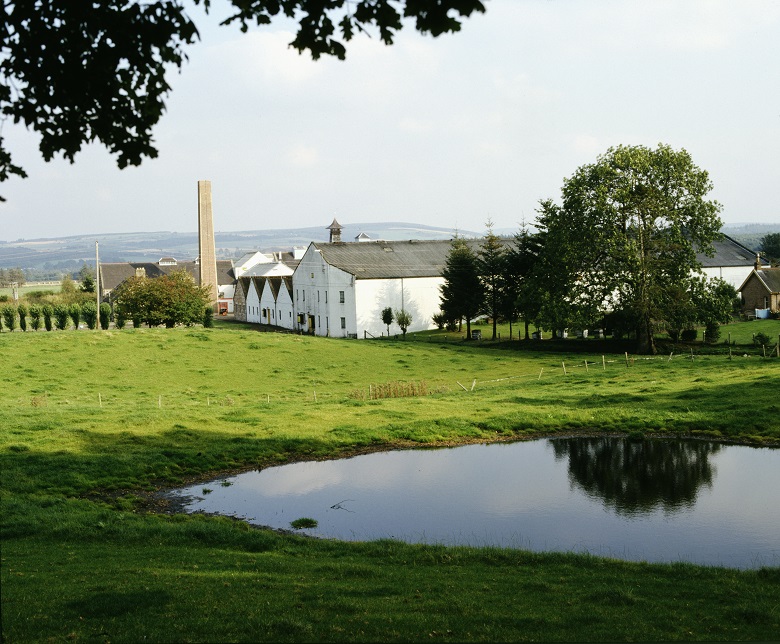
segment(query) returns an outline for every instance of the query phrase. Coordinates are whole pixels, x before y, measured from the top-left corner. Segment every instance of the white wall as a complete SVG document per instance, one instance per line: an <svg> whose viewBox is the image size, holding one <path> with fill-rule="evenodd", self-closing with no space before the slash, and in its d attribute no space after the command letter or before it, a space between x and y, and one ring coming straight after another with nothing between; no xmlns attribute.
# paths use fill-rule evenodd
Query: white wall
<svg viewBox="0 0 780 644"><path fill-rule="evenodd" d="M750 274L754 267L752 266L716 267L706 268L702 269L708 279L717 278L722 279L738 290Z"/></svg>
<svg viewBox="0 0 780 644"><path fill-rule="evenodd" d="M256 288L256 283L254 279L250 279L249 289L246 298L246 321L252 323L261 323L260 314L260 297Z"/></svg>
<svg viewBox="0 0 780 644"><path fill-rule="evenodd" d="M381 311L390 305L394 312L402 308L412 316L412 323L407 332L419 331L434 328L432 316L440 311L440 286L444 281L442 277L425 277L427 278L367 279L358 279L356 283L357 323L358 337L363 338L365 331L375 336L386 334L387 330L381 319ZM402 332L394 321L390 328L390 333L394 335Z"/></svg>
<svg viewBox="0 0 780 644"><path fill-rule="evenodd" d="M277 296L276 311L277 325L283 328L292 330L296 327L295 322L295 313L293 303L286 286L283 283Z"/></svg>
<svg viewBox="0 0 780 644"><path fill-rule="evenodd" d="M314 319L314 331L316 335L336 337L347 337L358 333L355 314L355 293L353 276L346 272L328 265L311 243L293 275L293 303L295 308L296 328L311 333L311 315ZM300 313L306 315L304 325L298 324L297 317ZM340 301L340 292L344 292L344 303ZM345 328L341 328L343 317Z"/></svg>
<svg viewBox="0 0 780 644"><path fill-rule="evenodd" d="M271 286L268 280L264 280L264 285L260 297L259 304L261 312L260 315L260 319L263 324L276 325L276 303Z"/></svg>

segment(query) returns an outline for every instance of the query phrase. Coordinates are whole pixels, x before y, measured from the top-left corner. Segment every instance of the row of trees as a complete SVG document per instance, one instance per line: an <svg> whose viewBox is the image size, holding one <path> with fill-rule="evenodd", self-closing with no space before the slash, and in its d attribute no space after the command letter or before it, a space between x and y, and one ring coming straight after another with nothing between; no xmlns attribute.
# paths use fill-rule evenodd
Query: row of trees
<svg viewBox="0 0 780 644"><path fill-rule="evenodd" d="M188 325L199 323L211 326L213 312L207 290L196 285L191 277L184 271L179 271L158 278L134 277L122 283L113 294L113 306L107 302L103 302L98 309L90 291L94 294L94 278L88 274L82 275L82 281L78 287L70 278L64 280L60 294L50 294L57 299L47 302L48 295L34 296L29 302L23 301L16 305L9 303L0 308L0 329L16 330L63 329L70 328L71 322L77 329L82 321L91 329L95 329L98 321L102 329L108 329L112 318L117 328L123 328L130 319L135 327L145 324L151 327L165 324L169 328L179 324Z"/></svg>
<svg viewBox="0 0 780 644"><path fill-rule="evenodd" d="M19 328L23 331L36 331L42 328L50 332L55 328L62 330L69 328L72 322L73 326L78 330L82 320L89 329L95 329L99 321L101 329L109 329L111 314L111 308L109 304L103 302L98 310L95 302L88 301L80 305L76 303L69 306L63 303L53 304L27 304L22 302L17 305L6 304L0 308L0 332L5 327L9 332Z"/></svg>
<svg viewBox="0 0 780 644"><path fill-rule="evenodd" d="M701 324L708 325L711 338L719 323L729 322L737 293L723 280L707 280L699 271L696 252L711 254L721 226L719 203L705 199L712 186L706 172L694 165L689 154L660 144L656 150L641 146L611 148L593 164L584 165L563 183L561 205L549 200L541 201L534 234L525 225L510 243L495 236L489 221L487 233L476 251L463 239L455 239L443 273L442 316L449 323L465 318L470 338L470 320L483 313L493 319L493 339L498 319L524 319L527 338L529 322L546 329L610 327L619 333L634 333L639 353L656 353L655 333L666 330L675 340L682 330Z"/></svg>

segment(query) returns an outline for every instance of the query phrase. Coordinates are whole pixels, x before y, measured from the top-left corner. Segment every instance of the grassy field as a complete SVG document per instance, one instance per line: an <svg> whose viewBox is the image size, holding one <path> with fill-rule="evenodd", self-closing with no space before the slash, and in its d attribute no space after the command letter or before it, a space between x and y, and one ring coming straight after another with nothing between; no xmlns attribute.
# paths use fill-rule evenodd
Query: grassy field
<svg viewBox="0 0 780 644"><path fill-rule="evenodd" d="M386 448L519 439L558 432L610 432L631 435L698 436L768 445L780 444L780 361L749 345L755 328L777 338L780 321L762 321L733 326L731 359L724 344L649 358L607 352L595 341L537 345L523 342L465 343L436 332L403 341L355 342L259 332L243 325L221 322L213 329L0 333L3 403L0 412L2 532L2 634L5 641L380 641L440 639L455 641L550 640L773 640L780 631L780 570L739 571L683 565L631 564L578 555L409 545L386 541L362 544L319 541L253 529L229 519L168 514L155 490L223 471Z"/></svg>
<svg viewBox="0 0 780 644"><path fill-rule="evenodd" d="M49 291L53 293L59 293L61 288L60 282L51 282L47 283L40 283L26 284L18 288L18 294L21 299L28 294L32 292ZM0 287L0 296L6 296L10 299L13 295L13 289L9 287Z"/></svg>

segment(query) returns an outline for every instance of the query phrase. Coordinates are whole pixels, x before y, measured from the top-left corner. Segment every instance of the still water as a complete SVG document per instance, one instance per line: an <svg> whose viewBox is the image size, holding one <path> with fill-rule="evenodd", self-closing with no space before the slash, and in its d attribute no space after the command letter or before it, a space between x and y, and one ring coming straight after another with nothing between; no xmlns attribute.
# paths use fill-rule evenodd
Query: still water
<svg viewBox="0 0 780 644"><path fill-rule="evenodd" d="M186 510L235 516L257 525L289 530L291 521L305 516L317 520L318 527L300 531L314 536L347 540L399 539L404 541L458 545L491 545L541 551L571 551L636 561L685 562L743 568L780 565L780 450L727 445L698 441L637 441L608 437L576 437L422 450L383 452L334 461L296 463L247 473L178 490L174 494L187 499Z"/></svg>

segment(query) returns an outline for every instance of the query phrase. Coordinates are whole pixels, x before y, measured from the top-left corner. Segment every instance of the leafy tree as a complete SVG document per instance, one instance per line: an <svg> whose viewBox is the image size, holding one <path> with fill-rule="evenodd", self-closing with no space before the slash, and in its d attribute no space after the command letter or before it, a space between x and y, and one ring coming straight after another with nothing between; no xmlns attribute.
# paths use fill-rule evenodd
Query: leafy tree
<svg viewBox="0 0 780 644"><path fill-rule="evenodd" d="M70 0L14 0L5 2L0 61L0 114L41 134L40 152L47 161L59 153L72 162L84 143L98 140L116 156L119 168L140 164L144 157L157 157L151 130L163 114L170 86L165 76L170 69L180 69L186 57L184 47L198 40L198 30L179 0L104 0L88 3ZM309 51L314 59L327 54L343 59L347 51L340 39L349 42L355 33L378 29L380 40L390 45L404 18L414 18L416 30L435 36L460 30L460 19L485 9L480 0L229 0L235 11L222 24L236 23L246 32L250 24L267 25L280 13L298 21L298 32L290 44L300 52ZM12 175L26 176L24 169L14 163L0 137L0 182ZM192 0L194 4L210 8L211 0Z"/></svg>
<svg viewBox="0 0 780 644"><path fill-rule="evenodd" d="M412 322L412 317L410 313L402 309L395 311L395 320L398 325L401 329L403 338L405 338L408 328Z"/></svg>
<svg viewBox="0 0 780 644"><path fill-rule="evenodd" d="M773 266L780 264L780 233L770 233L762 237L761 242L760 249L764 254L772 263Z"/></svg>
<svg viewBox="0 0 780 644"><path fill-rule="evenodd" d="M52 321L54 313L54 309L53 305L47 303L43 305L42 312L43 313L44 325L46 331L52 331L53 326Z"/></svg>
<svg viewBox="0 0 780 644"><path fill-rule="evenodd" d="M0 287L8 287L15 282L20 286L24 285L26 282L25 272L19 267L9 269L3 268L0 269Z"/></svg>
<svg viewBox="0 0 780 644"><path fill-rule="evenodd" d="M22 331L27 331L27 320L28 310L27 306L23 303L19 303L17 307L17 311L19 318L19 325Z"/></svg>
<svg viewBox="0 0 780 644"><path fill-rule="evenodd" d="M42 312L40 304L31 304L29 308L29 312L31 321L30 325L34 331L38 331L41 326L41 318Z"/></svg>
<svg viewBox="0 0 780 644"><path fill-rule="evenodd" d="M53 314L56 328L60 330L65 330L68 326L68 321L70 317L70 313L68 307L62 303L54 305L53 310Z"/></svg>
<svg viewBox="0 0 780 644"><path fill-rule="evenodd" d="M4 306L0 312L2 316L4 322L9 331L14 331L16 327L16 315L17 311L15 306L8 304Z"/></svg>
<svg viewBox="0 0 780 644"><path fill-rule="evenodd" d="M666 312L664 305L671 291L692 288L693 274L701 269L695 258L697 251L710 252L721 227L719 203L705 199L712 185L706 172L694 165L689 153L661 144L655 150L640 145L611 148L594 163L580 167L572 177L564 181L562 207L547 201L542 203L540 227L546 231L545 254L548 268L541 314L559 328L572 325L587 328L608 312L619 312L627 318L636 334L638 352L655 353L654 331L665 326Z"/></svg>
<svg viewBox="0 0 780 644"><path fill-rule="evenodd" d="M99 316L100 326L102 330L108 330L110 325L111 310L111 306L107 302L103 302L100 306L99 311Z"/></svg>
<svg viewBox="0 0 780 644"><path fill-rule="evenodd" d="M483 290L478 271L477 257L465 241L461 238L456 237L453 241L442 272L444 283L440 288L441 292L441 308L447 320L457 320L466 319L467 329L467 339L471 338L470 322L480 311L483 301Z"/></svg>
<svg viewBox="0 0 780 644"><path fill-rule="evenodd" d="M486 224L487 232L480 245L477 255L477 265L484 295L482 311L492 319L492 339L497 340L497 321L504 308L507 276L505 268L505 259L506 255L504 247L500 239L493 231L493 222L489 220Z"/></svg>
<svg viewBox="0 0 780 644"><path fill-rule="evenodd" d="M85 293L95 293L96 282L95 282L94 271L85 263L79 271L80 285L79 290Z"/></svg>
<svg viewBox="0 0 780 644"><path fill-rule="evenodd" d="M76 302L78 298L76 287L72 278L69 274L66 274L62 277L60 286L59 299L66 304L70 304Z"/></svg>
<svg viewBox="0 0 780 644"><path fill-rule="evenodd" d="M198 287L186 271L180 270L157 278L133 277L120 284L115 292L114 301L123 316L132 318L135 326L144 323L151 327L163 324L169 328L182 324L189 325L202 322L204 309L210 302L210 296L206 288Z"/></svg>
<svg viewBox="0 0 780 644"><path fill-rule="evenodd" d="M382 322L386 325L387 329L388 337L390 336L390 331L389 329L394 320L393 310L391 307L387 307L382 310L381 315Z"/></svg>
<svg viewBox="0 0 780 644"><path fill-rule="evenodd" d="M520 230L515 236L514 243L507 248L504 264L505 275L504 280L505 288L502 307L504 317L510 320L510 338L511 336L511 321L520 316L524 322L525 340L529 339L529 323L537 317L539 309L539 297L533 275L541 249L541 235L531 233L524 221Z"/></svg>

